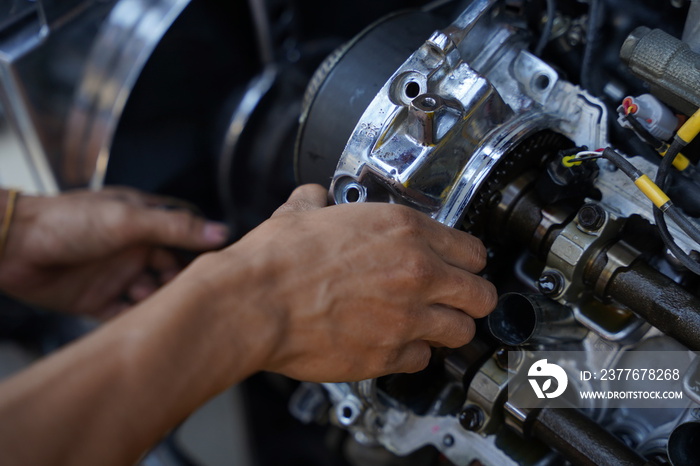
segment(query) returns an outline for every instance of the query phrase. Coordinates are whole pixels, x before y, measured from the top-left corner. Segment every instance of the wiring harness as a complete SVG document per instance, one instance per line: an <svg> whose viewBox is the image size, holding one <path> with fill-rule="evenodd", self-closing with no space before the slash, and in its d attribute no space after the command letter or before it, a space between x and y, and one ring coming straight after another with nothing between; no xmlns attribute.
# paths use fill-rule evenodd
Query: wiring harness
<svg viewBox="0 0 700 466"><path fill-rule="evenodd" d="M637 187L654 205L654 219L664 244L683 265L694 273L700 275L700 264L681 249L676 243L668 228L666 217L670 218L676 224L694 241L700 245L700 230L673 203L666 193L669 187L670 181L669 176L672 165L681 170L687 170L692 167L687 159L680 154L681 150L700 133L700 109L680 127L669 146L651 137L637 122L635 126L633 115L629 115L633 126L643 137L647 142L655 146L663 156L657 172L655 182L639 170L620 153L609 147L601 151L582 150L573 155L563 157L562 162L564 166L571 167L585 161L604 158L610 161L632 180Z"/></svg>

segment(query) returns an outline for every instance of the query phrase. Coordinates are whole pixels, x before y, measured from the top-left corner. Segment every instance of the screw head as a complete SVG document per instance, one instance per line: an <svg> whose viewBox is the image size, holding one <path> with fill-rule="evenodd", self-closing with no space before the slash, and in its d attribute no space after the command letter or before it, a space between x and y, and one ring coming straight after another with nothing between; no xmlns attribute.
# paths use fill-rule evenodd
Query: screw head
<svg viewBox="0 0 700 466"><path fill-rule="evenodd" d="M470 405L461 411L458 418L461 426L467 430L474 431L480 428L483 423L484 417L482 410L478 407L474 405Z"/></svg>
<svg viewBox="0 0 700 466"><path fill-rule="evenodd" d="M537 282L538 289L543 295L548 296L552 296L556 295L560 293L563 286L563 278L558 272L552 271L545 271L539 278Z"/></svg>
<svg viewBox="0 0 700 466"><path fill-rule="evenodd" d="M605 221L605 212L603 208L596 204L587 204L581 208L578 214L578 222L581 227L587 230L594 231L600 229L603 225Z"/></svg>
<svg viewBox="0 0 700 466"><path fill-rule="evenodd" d="M445 447L450 447L454 445L454 438L452 435L448 434L443 437L443 445L447 446Z"/></svg>

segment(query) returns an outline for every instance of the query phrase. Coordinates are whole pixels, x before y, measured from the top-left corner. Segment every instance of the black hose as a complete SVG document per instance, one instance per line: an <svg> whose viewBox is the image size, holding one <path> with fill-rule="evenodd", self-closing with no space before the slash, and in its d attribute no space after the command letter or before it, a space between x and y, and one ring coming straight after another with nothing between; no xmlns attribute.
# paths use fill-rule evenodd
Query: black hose
<svg viewBox="0 0 700 466"><path fill-rule="evenodd" d="M657 150L663 145L661 141L649 133L642 125L638 120L635 115L629 114L624 117L627 122L633 127L635 133L641 137L645 142L653 147Z"/></svg>
<svg viewBox="0 0 700 466"><path fill-rule="evenodd" d="M536 46L534 51L535 55L540 56L544 50L550 38L556 13L556 4L555 0L546 0L546 8L547 20L545 24L541 35Z"/></svg>

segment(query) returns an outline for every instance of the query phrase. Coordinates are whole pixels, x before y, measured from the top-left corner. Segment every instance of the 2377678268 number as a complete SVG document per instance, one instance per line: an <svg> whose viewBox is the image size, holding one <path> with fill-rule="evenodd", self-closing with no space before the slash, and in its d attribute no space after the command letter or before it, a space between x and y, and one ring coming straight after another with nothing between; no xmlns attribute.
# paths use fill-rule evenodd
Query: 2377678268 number
<svg viewBox="0 0 700 466"><path fill-rule="evenodd" d="M680 373L679 369L623 369L619 368L615 369L601 369L599 380L608 381L636 380L661 381L676 381L680 379Z"/></svg>

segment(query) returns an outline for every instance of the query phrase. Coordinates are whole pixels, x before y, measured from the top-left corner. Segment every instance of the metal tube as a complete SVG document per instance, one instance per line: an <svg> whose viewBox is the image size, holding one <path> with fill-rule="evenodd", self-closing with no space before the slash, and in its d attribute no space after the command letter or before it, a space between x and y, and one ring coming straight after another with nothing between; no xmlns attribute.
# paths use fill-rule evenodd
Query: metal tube
<svg viewBox="0 0 700 466"><path fill-rule="evenodd" d="M687 422L676 427L671 434L668 441L667 449L669 460L673 466L690 466L698 464L697 450L697 446L700 441L700 422Z"/></svg>
<svg viewBox="0 0 700 466"><path fill-rule="evenodd" d="M577 324L571 309L544 296L533 294L507 293L500 297L497 307L489 316L487 321L489 329L494 336L506 345L515 346L530 344L542 344L578 341L584 338L588 330Z"/></svg>
<svg viewBox="0 0 700 466"><path fill-rule="evenodd" d="M611 279L606 289L606 294L616 301L626 306L658 329L695 351L700 350L700 300L682 288L669 278L663 275L642 262L638 261L628 269L617 272ZM598 275L599 267L590 267L587 273L587 280Z"/></svg>
<svg viewBox="0 0 700 466"><path fill-rule="evenodd" d="M616 437L574 408L565 409L544 408L531 414L526 422L526 433L539 439L557 451L563 457L574 465L599 466L621 466L644 465L647 461Z"/></svg>

